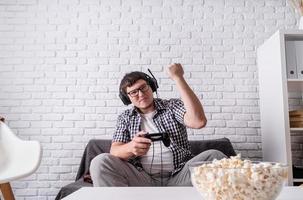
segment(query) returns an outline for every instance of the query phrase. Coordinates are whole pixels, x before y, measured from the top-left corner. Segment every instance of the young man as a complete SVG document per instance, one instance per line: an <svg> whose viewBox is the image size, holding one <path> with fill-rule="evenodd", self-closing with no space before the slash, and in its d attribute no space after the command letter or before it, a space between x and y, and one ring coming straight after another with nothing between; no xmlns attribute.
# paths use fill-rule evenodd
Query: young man
<svg viewBox="0 0 303 200"><path fill-rule="evenodd" d="M109 154L101 154L95 157L91 162L90 171L94 186L187 186L191 185L189 166L192 162L219 159L226 157L222 152L215 150L209 150L202 153L193 158L191 153L187 134L186 127L198 129L205 127L207 121L200 101L188 85L183 77L184 73L181 64L173 64L168 67L168 73L170 77L175 83L182 99L173 99L165 100L153 98L153 93L157 88L156 80L141 72L133 72L125 75L120 84L120 94L122 100L125 104L132 103L134 107L127 110L118 117L117 128L114 134L110 152ZM163 145L162 141L153 142L143 136L148 133L158 133L160 132L166 132L170 137L171 144L167 147Z"/></svg>

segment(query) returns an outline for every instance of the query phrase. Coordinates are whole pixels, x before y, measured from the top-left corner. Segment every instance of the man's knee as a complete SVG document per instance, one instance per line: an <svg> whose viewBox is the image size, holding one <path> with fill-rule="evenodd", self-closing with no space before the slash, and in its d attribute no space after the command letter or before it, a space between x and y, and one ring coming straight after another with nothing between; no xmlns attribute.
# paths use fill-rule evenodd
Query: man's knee
<svg viewBox="0 0 303 200"><path fill-rule="evenodd" d="M90 172L94 172L99 171L103 169L108 165L115 160L117 159L112 155L108 153L103 153L101 154L100 154L93 158L90 165Z"/></svg>
<svg viewBox="0 0 303 200"><path fill-rule="evenodd" d="M225 154L218 150L212 149L204 151L203 152L196 156L195 157L192 161L196 162L199 161L211 161L215 159L219 160L224 158L228 158L227 157Z"/></svg>
<svg viewBox="0 0 303 200"><path fill-rule="evenodd" d="M209 149L211 150L207 150L202 153L204 154L211 159L215 159L219 160L225 158L227 158L227 156L222 152L218 150L214 149Z"/></svg>

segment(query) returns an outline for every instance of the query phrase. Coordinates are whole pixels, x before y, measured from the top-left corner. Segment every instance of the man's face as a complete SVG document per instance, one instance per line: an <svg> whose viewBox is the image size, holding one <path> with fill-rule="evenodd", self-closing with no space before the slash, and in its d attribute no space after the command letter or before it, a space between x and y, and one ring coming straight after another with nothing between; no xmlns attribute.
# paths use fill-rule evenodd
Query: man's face
<svg viewBox="0 0 303 200"><path fill-rule="evenodd" d="M126 88L126 92L130 100L134 106L138 108L143 112L148 109L152 107L153 107L153 93L151 88L147 83L145 80L141 79L137 81L131 86Z"/></svg>

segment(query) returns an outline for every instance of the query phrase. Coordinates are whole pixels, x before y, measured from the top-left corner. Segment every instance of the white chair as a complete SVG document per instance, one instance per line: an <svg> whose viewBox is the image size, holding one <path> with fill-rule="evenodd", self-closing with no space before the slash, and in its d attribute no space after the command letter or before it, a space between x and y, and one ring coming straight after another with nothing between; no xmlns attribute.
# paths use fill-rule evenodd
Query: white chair
<svg viewBox="0 0 303 200"><path fill-rule="evenodd" d="M25 141L18 138L6 124L0 121L0 189L5 200L14 200L14 196L9 182L28 176L35 172L40 164L42 155L42 149L40 143L37 141Z"/></svg>

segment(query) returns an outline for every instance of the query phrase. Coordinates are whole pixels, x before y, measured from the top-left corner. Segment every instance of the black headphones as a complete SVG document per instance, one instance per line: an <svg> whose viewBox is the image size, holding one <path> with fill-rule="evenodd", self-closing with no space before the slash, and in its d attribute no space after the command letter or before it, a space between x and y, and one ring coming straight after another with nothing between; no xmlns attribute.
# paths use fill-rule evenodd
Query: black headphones
<svg viewBox="0 0 303 200"><path fill-rule="evenodd" d="M153 76L151 78L148 74L141 72L144 76L144 77L141 78L147 82L147 83L151 88L153 92L157 92L157 90L159 87L157 81L150 70L151 69L148 69L149 73ZM120 88L119 95L120 98L124 104L124 105L128 105L132 103L131 102L127 94Z"/></svg>

